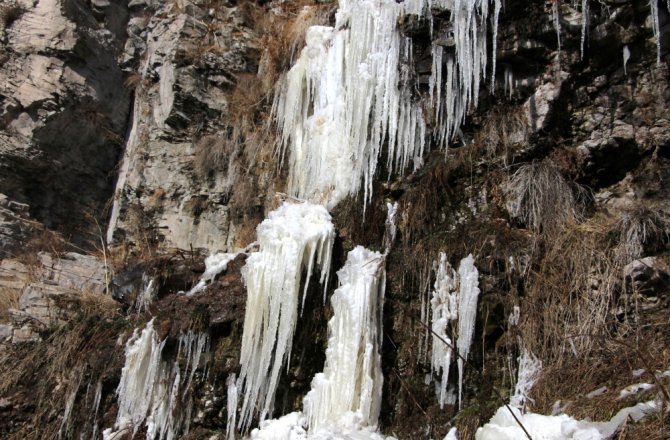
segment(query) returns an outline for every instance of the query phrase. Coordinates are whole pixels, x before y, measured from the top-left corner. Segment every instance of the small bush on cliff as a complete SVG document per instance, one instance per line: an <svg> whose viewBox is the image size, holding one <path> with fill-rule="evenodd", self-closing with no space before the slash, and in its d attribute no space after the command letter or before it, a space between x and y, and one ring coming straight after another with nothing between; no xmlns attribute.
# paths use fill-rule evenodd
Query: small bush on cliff
<svg viewBox="0 0 670 440"><path fill-rule="evenodd" d="M557 232L569 221L578 220L583 214L587 194L584 188L568 182L555 167L548 163L541 162L523 165L510 177L503 187L507 208L511 216L519 220L534 232L551 234Z"/></svg>
<svg viewBox="0 0 670 440"><path fill-rule="evenodd" d="M624 264L643 256L646 251L654 251L666 244L670 241L670 207L663 205L650 206L638 205L624 211L616 225L616 231L619 236L619 243L616 250L618 256Z"/></svg>

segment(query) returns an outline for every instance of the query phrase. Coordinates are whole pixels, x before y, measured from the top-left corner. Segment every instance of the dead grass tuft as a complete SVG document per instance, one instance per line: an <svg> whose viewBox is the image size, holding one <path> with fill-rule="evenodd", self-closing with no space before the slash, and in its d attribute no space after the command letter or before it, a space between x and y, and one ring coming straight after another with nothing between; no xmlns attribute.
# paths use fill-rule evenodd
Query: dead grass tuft
<svg viewBox="0 0 670 440"><path fill-rule="evenodd" d="M0 322L6 321L9 317L9 309L19 309L19 301L21 294L21 289L13 289L5 287L0 287Z"/></svg>
<svg viewBox="0 0 670 440"><path fill-rule="evenodd" d="M667 204L663 203L652 206L647 206L640 204L624 211L616 225L616 230L619 240L616 250L618 258L624 263L640 258L646 253L656 251L668 244L670 240L670 208Z"/></svg>
<svg viewBox="0 0 670 440"><path fill-rule="evenodd" d="M587 192L583 187L568 182L554 166L544 162L523 165L513 174L503 186L507 208L511 216L517 219L530 229L537 233L553 234L559 231L569 222L573 222L581 219L586 206Z"/></svg>
<svg viewBox="0 0 670 440"><path fill-rule="evenodd" d="M530 130L527 118L522 107L499 106L487 113L487 116L480 130L478 130L473 140L473 144L479 146L484 149L485 153L488 158L500 158L505 165L510 162L514 153L524 147L528 142Z"/></svg>

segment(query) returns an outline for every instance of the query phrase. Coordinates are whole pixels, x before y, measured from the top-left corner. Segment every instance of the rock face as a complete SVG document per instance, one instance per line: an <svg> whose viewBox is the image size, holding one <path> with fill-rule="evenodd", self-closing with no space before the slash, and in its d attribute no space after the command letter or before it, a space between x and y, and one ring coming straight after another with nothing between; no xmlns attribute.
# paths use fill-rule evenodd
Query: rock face
<svg viewBox="0 0 670 440"><path fill-rule="evenodd" d="M236 157L243 152L234 150L225 151L219 163L201 163L208 149L225 149L231 117L230 91L240 77L254 73L257 65L257 51L254 46L254 35L242 15L242 9L221 5L209 9L206 4L182 2L169 3L157 2L148 6L132 5L133 14L129 22L129 37L121 58L122 66L131 73L136 98L124 157L121 165L107 237L109 243L127 241L138 246L146 246L149 242L182 249L201 248L212 250L232 248L240 221L231 205L235 192L256 191L251 186L241 184L247 181ZM203 172L203 168L223 167L215 173ZM254 210L255 206L241 208Z"/></svg>
<svg viewBox="0 0 670 440"><path fill-rule="evenodd" d="M4 295L10 295L17 299L16 308L8 309L11 326L5 327L6 331L11 327L11 339L13 343L35 340L39 338L38 332L67 321L77 315L81 306L82 297L86 295L101 296L105 294L109 273L103 262L94 257L71 253L54 256L47 253L39 253L34 261L23 263L13 259L0 260L0 289Z"/></svg>
<svg viewBox="0 0 670 440"><path fill-rule="evenodd" d="M14 3L17 9L11 22L4 27L2 47L3 59L0 75L0 103L2 115L0 122L0 189L10 200L29 205L32 217L54 230L58 230L80 245L96 240L95 218L101 224L107 223L104 207L111 194L114 168L122 149L129 109L130 95L123 85L124 79L116 59L116 53L125 40L125 10L122 2L115 2L109 9L110 20L92 10L82 2L75 0L42 0Z"/></svg>
<svg viewBox="0 0 670 440"><path fill-rule="evenodd" d="M0 438L99 438L102 429L114 427L118 409L116 392L123 364L125 341L151 319L163 347L159 361L189 367L180 343L184 334L207 333L209 345L186 393L173 412L190 409L193 421L187 439L222 438L227 426L226 379L237 373L246 293L240 271L246 259L244 251L200 295L185 296L204 270L204 254L243 249L255 240L255 228L286 190L286 166L276 152L272 103L275 81L294 61L308 25L333 23L336 1L116 0L19 0L0 4L0 374ZM616 400L623 370L649 368L665 371L670 364L668 320L670 265L670 11L659 1L660 62L648 1L592 2L582 43L583 2L505 0L498 28L496 82L481 97L445 153L432 144L415 172L388 176L378 169L371 203L349 197L331 211L337 235L332 262L333 271L343 266L345 253L359 245L383 251L387 203L397 202L397 239L385 257L387 278L382 361L385 376L379 429L402 438L441 438L456 424L460 439L470 439L501 403L494 390L513 389L517 355L528 350L542 358L548 374L536 384L534 411L549 413L554 401L563 399L572 415L597 420L630 402ZM464 383L463 411L449 402L441 409L431 377L429 337L421 323L428 312L433 263L443 251L453 265L472 252L479 274L480 295L473 345ZM315 373L323 369L330 309L313 281L293 340L292 357L280 379L275 407L281 415L300 408ZM416 85L411 92L417 102L428 101L433 43L449 55L455 46L449 12L434 8L431 23L413 16L403 17L398 28L412 40L413 64L402 65ZM588 403L580 391L605 387L609 390ZM631 426L631 439L648 428ZM546 176L523 182L520 175ZM570 337L597 332L593 339ZM145 438L144 424L133 438Z"/></svg>

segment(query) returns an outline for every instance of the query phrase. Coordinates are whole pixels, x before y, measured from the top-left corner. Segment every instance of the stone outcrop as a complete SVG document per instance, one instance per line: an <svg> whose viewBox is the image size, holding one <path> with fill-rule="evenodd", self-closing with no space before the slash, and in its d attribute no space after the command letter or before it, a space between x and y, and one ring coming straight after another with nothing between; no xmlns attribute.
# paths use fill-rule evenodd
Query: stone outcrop
<svg viewBox="0 0 670 440"><path fill-rule="evenodd" d="M16 4L21 12L5 27L2 45L3 59L0 76L0 190L10 200L29 205L32 217L53 229L58 230L80 245L88 243L97 235L96 218L99 224L106 224L105 205L112 193L113 174L124 140L130 101L130 96L123 84L124 78L116 59L116 53L125 40L125 12L122 2L114 2L113 19L108 20L78 0L50 0L30 1L22 0Z"/></svg>
<svg viewBox="0 0 670 440"><path fill-rule="evenodd" d="M15 259L0 260L0 289L3 295L17 298L16 308L9 308L9 325L5 324L3 330L13 343L35 340L39 338L38 332L65 322L78 314L84 297L105 295L110 275L109 270L99 258L70 252L56 256L46 253L39 253L33 261L21 262Z"/></svg>
<svg viewBox="0 0 670 440"><path fill-rule="evenodd" d="M212 250L234 248L236 231L240 224L229 204L235 192L252 191L250 187L240 185L245 179L235 156L242 153L227 151L220 165L228 168L209 176L198 169L198 154L207 154L202 149L224 149L231 117L229 94L239 77L255 72L258 52L254 46L254 33L243 18L241 9L220 4L216 7L209 7L206 2L159 2L143 7L137 2L131 2L133 14L129 22L129 36L121 60L123 68L132 72L136 98L124 157L121 165L107 237L109 243L126 241L141 247L151 242L182 249L201 248ZM220 132L225 133L217 138L211 135Z"/></svg>

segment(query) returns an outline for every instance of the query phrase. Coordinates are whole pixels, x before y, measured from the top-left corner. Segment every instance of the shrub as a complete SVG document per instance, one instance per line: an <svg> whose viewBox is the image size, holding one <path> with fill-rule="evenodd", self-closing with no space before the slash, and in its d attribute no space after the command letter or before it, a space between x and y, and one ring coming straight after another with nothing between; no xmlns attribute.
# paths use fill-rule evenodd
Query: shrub
<svg viewBox="0 0 670 440"><path fill-rule="evenodd" d="M617 255L624 264L641 257L647 252L656 250L670 241L670 208L665 204L652 206L637 205L623 212L616 226L619 242L616 249Z"/></svg>
<svg viewBox="0 0 670 440"><path fill-rule="evenodd" d="M558 231L569 221L579 220L582 216L587 201L588 193L585 188L568 182L554 166L548 163L533 163L521 166L503 186L507 208L511 216L521 221L527 227L538 233L542 232L550 234Z"/></svg>

